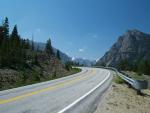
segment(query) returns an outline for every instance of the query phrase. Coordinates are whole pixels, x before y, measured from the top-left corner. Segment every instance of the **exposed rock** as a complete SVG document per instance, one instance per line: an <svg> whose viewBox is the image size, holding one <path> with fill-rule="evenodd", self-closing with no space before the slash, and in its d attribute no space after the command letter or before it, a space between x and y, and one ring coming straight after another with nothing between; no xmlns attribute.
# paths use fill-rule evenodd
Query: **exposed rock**
<svg viewBox="0 0 150 113"><path fill-rule="evenodd" d="M150 60L150 35L139 31L134 29L135 30L129 30L123 35L119 37L117 42L113 45L109 51L105 53L105 54L101 59L97 61L97 65L115 66L122 60L127 60L131 63L137 62L139 60Z"/></svg>

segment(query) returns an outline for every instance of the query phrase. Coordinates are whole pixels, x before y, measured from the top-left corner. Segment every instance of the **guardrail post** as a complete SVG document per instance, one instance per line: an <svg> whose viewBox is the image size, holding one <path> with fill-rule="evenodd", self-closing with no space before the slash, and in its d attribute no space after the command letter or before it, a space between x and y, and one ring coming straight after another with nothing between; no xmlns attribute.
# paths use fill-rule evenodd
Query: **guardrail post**
<svg viewBox="0 0 150 113"><path fill-rule="evenodd" d="M142 94L141 90L137 90L137 95L139 95L143 96L143 92Z"/></svg>
<svg viewBox="0 0 150 113"><path fill-rule="evenodd" d="M127 83L128 84L128 88L132 88L131 84Z"/></svg>

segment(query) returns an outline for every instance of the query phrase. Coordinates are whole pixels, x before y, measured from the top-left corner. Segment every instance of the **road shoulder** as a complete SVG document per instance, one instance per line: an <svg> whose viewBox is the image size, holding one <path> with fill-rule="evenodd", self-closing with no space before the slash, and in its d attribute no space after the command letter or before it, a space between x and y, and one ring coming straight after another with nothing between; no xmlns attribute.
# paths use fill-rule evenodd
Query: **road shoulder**
<svg viewBox="0 0 150 113"><path fill-rule="evenodd" d="M144 90L145 96L140 96L136 94L136 91L130 88L128 88L128 86L124 84L117 84L113 82L111 86L107 92L105 93L104 97L99 104L95 112L93 113L149 113L150 109L150 90Z"/></svg>

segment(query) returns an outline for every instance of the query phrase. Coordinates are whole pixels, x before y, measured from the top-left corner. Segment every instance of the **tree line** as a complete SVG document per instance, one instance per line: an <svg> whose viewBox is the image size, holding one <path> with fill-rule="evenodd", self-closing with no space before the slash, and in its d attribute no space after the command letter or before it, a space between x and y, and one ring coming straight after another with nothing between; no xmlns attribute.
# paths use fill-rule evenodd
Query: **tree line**
<svg viewBox="0 0 150 113"><path fill-rule="evenodd" d="M121 70L126 70L138 72L139 74L143 74L150 75L150 60L140 60L132 64L126 59L124 60L123 60L118 64L117 68Z"/></svg>
<svg viewBox="0 0 150 113"><path fill-rule="evenodd" d="M9 27L9 22L7 16L0 26L0 68L5 68L22 69L28 67L28 62L29 62L37 64L38 63L37 58L37 53L35 49L34 48L34 44L33 39L31 45L29 39L25 39L21 38L21 37L18 33L17 25L14 26L12 31L10 34ZM45 51L49 57L52 55L54 55L53 49L51 44L51 40L49 38L46 44ZM61 61L60 54L59 50L58 50L56 55L58 59L60 59ZM29 52L29 51L33 54L28 54Z"/></svg>

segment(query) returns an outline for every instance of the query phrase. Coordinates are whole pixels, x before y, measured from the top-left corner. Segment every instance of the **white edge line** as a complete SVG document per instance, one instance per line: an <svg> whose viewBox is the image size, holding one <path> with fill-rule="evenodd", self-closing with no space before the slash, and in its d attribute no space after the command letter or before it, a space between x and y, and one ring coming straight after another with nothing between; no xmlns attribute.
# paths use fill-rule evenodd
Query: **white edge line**
<svg viewBox="0 0 150 113"><path fill-rule="evenodd" d="M105 82L110 76L110 72L109 72L106 78L100 83L88 92L86 94L79 98L75 101L60 111L57 113L63 113L72 107L85 98L93 92Z"/></svg>

